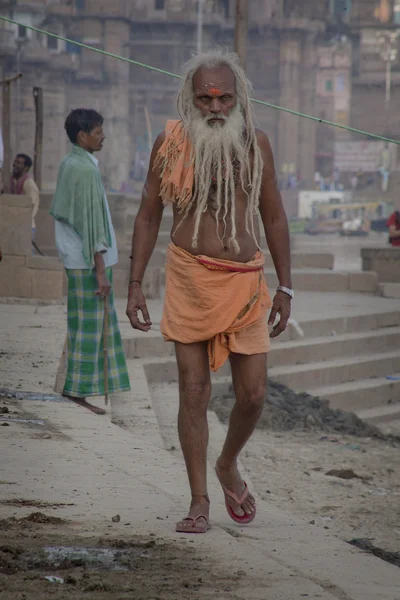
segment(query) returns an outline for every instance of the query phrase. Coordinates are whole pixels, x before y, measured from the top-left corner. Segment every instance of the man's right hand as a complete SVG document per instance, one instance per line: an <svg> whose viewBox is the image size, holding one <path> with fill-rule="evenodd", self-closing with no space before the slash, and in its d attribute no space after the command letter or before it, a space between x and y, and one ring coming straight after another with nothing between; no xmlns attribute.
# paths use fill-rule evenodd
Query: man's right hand
<svg viewBox="0 0 400 600"><path fill-rule="evenodd" d="M133 328L146 332L150 330L152 325L147 307L145 298L140 285L135 283L130 286L126 313ZM141 311L144 321L144 322L139 321L138 311Z"/></svg>
<svg viewBox="0 0 400 600"><path fill-rule="evenodd" d="M96 276L98 287L98 288L95 293L97 295L103 297L108 297L111 291L111 284L105 272L101 271L100 273L96 272Z"/></svg>

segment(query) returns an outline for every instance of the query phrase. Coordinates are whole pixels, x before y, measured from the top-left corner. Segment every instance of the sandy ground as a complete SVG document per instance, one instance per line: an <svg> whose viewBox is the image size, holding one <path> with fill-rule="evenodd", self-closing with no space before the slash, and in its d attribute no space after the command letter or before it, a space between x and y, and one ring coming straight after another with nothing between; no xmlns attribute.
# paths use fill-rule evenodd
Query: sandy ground
<svg viewBox="0 0 400 600"><path fill-rule="evenodd" d="M374 545L392 552L400 552L400 469L399 446L375 439L326 434L319 431L300 432L294 431L281 433L257 430L245 450L243 460L261 497L269 503L325 528L346 541L356 538L369 538ZM350 470L359 476L348 480L325 474L332 470Z"/></svg>
<svg viewBox="0 0 400 600"><path fill-rule="evenodd" d="M327 403L306 394L298 394L279 384L270 381L269 391L262 416L256 431L245 448L242 460L259 494L266 502L305 519L314 524L328 529L343 540L366 539L375 546L390 552L398 553L398 566L400 566L400 436L383 435L378 428L369 425L350 413L330 409ZM211 404L222 422L227 423L234 400L228 397L214 398Z"/></svg>

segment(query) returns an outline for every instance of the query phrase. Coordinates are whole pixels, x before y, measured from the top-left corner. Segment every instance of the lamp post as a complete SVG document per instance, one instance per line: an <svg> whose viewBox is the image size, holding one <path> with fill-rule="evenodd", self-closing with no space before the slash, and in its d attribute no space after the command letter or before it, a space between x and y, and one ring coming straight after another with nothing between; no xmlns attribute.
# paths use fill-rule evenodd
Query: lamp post
<svg viewBox="0 0 400 600"><path fill-rule="evenodd" d="M397 40L400 34L400 31L396 30L397 31L385 31L378 34L378 42L380 55L386 66L385 85L385 133L389 134L389 115L391 96L392 69L392 65L397 58L398 52Z"/></svg>
<svg viewBox="0 0 400 600"><path fill-rule="evenodd" d="M203 47L203 20L204 4L204 0L198 0L197 5L197 52L199 55L202 51Z"/></svg>

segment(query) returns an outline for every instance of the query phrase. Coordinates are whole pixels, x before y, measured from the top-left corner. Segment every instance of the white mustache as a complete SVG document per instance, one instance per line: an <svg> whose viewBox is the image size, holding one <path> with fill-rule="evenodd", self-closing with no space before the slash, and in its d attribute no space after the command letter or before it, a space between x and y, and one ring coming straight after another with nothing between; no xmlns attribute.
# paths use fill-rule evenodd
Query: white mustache
<svg viewBox="0 0 400 600"><path fill-rule="evenodd" d="M205 121L207 122L209 121L218 119L219 120L227 121L229 117L227 117L222 113L219 113L215 114L205 117Z"/></svg>

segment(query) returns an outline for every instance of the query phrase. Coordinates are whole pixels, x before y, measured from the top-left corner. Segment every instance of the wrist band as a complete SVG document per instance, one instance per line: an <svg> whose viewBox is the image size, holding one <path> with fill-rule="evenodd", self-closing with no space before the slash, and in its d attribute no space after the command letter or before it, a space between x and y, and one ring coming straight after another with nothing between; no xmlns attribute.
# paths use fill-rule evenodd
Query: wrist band
<svg viewBox="0 0 400 600"><path fill-rule="evenodd" d="M284 293L290 297L292 299L294 298L294 294L293 290L284 286L278 286L276 290Z"/></svg>
<svg viewBox="0 0 400 600"><path fill-rule="evenodd" d="M142 282L139 280L135 280L133 279L129 281L129 285L132 283L137 283L141 285Z"/></svg>

